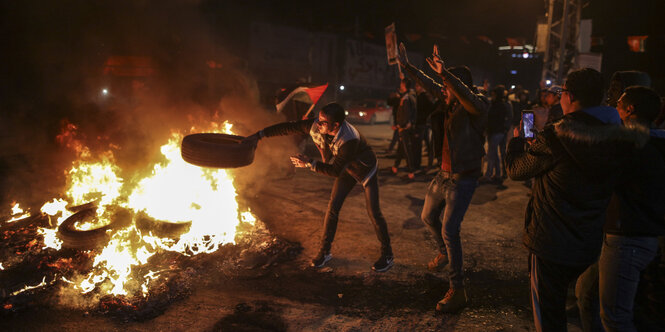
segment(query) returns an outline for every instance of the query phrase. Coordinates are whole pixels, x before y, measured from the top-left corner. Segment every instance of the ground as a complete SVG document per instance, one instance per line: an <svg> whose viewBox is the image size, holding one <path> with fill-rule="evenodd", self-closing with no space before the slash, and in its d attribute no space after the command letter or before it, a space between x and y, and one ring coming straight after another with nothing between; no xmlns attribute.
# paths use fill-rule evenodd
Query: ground
<svg viewBox="0 0 665 332"><path fill-rule="evenodd" d="M156 317L137 321L82 311L43 307L21 311L3 317L0 330L189 331L312 331L534 331L529 300L527 264L527 252L521 242L524 211L528 190L522 183L506 180L505 186L479 185L463 222L461 232L464 254L464 268L470 305L458 314L435 315L434 307L448 289L447 273L430 273L425 264L436 255L435 247L427 230L419 219L428 183L434 171L419 175L414 182L406 179L406 172L394 176L387 170L394 162L383 154L392 134L388 125L357 126L381 157L379 174L381 206L387 220L395 256L395 266L387 273L375 273L369 268L379 256L379 245L365 208L365 200L359 185L348 197L343 208L329 266L318 271L308 267L309 260L317 253L323 218L333 180L299 168L292 177L274 180L254 197L243 197L273 236L302 245L302 252L286 262L255 268L252 273L230 277L217 265L208 267L204 277L183 296L173 301ZM579 330L579 323L572 317L569 322L569 331ZM269 148L269 142L262 140L260 148Z"/></svg>

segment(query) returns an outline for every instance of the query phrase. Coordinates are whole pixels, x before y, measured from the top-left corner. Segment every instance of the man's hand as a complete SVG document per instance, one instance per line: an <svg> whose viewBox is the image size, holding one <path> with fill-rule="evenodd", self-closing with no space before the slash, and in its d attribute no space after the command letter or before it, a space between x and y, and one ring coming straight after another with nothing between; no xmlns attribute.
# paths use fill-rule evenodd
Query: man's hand
<svg viewBox="0 0 665 332"><path fill-rule="evenodd" d="M436 44L433 46L433 50L432 57L430 58L426 58L427 61L433 71L440 75L442 74L444 67L444 63L439 54L438 46Z"/></svg>
<svg viewBox="0 0 665 332"><path fill-rule="evenodd" d="M398 49L398 56L397 58L399 65L403 66L403 67L410 63L409 62L406 50L404 44L400 42Z"/></svg>
<svg viewBox="0 0 665 332"><path fill-rule="evenodd" d="M290 158L295 167L300 168L306 168L311 167L310 159L305 156L301 154L293 156L290 157Z"/></svg>

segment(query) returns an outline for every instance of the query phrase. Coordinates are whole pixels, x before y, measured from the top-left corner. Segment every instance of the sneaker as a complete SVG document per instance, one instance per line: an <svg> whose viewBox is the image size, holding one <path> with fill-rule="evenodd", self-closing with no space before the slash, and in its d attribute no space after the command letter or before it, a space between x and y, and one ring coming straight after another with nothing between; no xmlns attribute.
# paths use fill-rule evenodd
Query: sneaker
<svg viewBox="0 0 665 332"><path fill-rule="evenodd" d="M465 289L464 287L456 289L452 288L449 289L442 300L437 303L436 308L436 312L447 313L454 313L459 311L465 307L468 302L468 300Z"/></svg>
<svg viewBox="0 0 665 332"><path fill-rule="evenodd" d="M439 253L434 259L429 262L428 262L427 266L428 270L434 272L438 271L450 262L449 261L447 254Z"/></svg>
<svg viewBox="0 0 665 332"><path fill-rule="evenodd" d="M394 257L391 255L382 255L374 264L372 267L372 270L378 272L384 272L389 270L394 264Z"/></svg>
<svg viewBox="0 0 665 332"><path fill-rule="evenodd" d="M330 253L320 252L318 253L316 257L312 259L311 266L316 268L320 268L325 266L326 263L332 259L332 255Z"/></svg>

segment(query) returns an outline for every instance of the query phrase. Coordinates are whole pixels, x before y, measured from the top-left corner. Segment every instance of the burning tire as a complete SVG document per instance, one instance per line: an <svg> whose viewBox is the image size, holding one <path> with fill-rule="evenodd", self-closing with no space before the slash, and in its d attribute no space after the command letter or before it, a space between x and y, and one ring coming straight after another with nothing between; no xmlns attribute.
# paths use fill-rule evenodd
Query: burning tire
<svg viewBox="0 0 665 332"><path fill-rule="evenodd" d="M253 161L256 144L242 141L244 137L240 136L224 134L208 133L200 133L186 136L183 140L181 146L181 155L185 161L194 165L205 167L218 168L233 168L245 166L251 164Z"/></svg>
<svg viewBox="0 0 665 332"><path fill-rule="evenodd" d="M86 230L80 230L76 228L76 223L93 219L96 215L96 208L92 207L83 209L66 219L58 228L58 238L63 241L63 246L76 249L86 250L93 249L107 242L112 232L108 232L109 230L114 231L126 226L131 220L129 213L126 211L119 211L115 213L111 219L111 223L94 229Z"/></svg>
<svg viewBox="0 0 665 332"><path fill-rule="evenodd" d="M143 232L147 233L151 231L153 235L163 238L177 238L182 234L188 232L191 226L191 222L179 222L175 223L173 222L159 221L140 213L136 221L136 227Z"/></svg>

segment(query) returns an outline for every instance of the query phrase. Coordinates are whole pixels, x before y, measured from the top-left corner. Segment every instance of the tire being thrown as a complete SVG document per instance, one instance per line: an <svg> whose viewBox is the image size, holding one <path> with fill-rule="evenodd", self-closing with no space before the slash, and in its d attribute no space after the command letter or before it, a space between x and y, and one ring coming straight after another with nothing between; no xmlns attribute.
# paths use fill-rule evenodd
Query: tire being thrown
<svg viewBox="0 0 665 332"><path fill-rule="evenodd" d="M251 142L243 141L244 137L234 135L211 133L201 133L185 136L181 145L181 154L184 160L189 163L197 166L215 168L233 168L245 166L251 164L253 161L256 144Z"/></svg>
<svg viewBox="0 0 665 332"><path fill-rule="evenodd" d="M105 245L108 241L113 232L126 226L132 221L129 212L122 210L116 212L111 218L111 223L100 227L88 230L80 230L75 227L76 223L93 219L96 215L96 207L90 207L81 210L68 218L59 226L57 235L59 239L63 241L63 246L70 248L84 250L90 250Z"/></svg>

